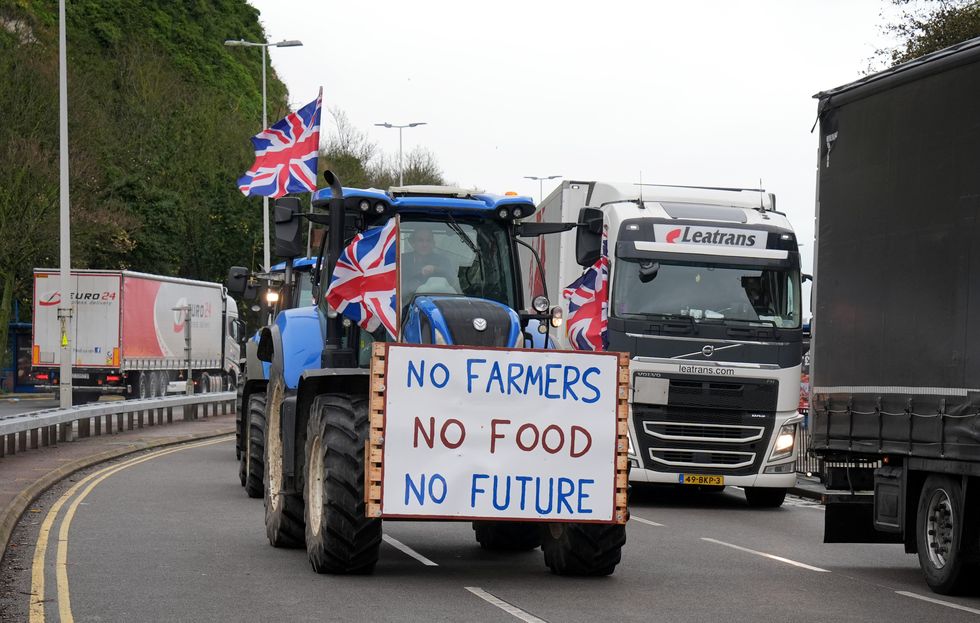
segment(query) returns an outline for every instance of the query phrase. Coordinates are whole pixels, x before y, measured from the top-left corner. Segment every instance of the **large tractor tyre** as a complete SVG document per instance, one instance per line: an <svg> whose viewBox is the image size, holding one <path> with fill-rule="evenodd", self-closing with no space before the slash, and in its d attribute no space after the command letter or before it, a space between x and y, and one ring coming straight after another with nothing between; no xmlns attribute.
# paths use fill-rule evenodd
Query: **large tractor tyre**
<svg viewBox="0 0 980 623"><path fill-rule="evenodd" d="M746 487L744 491L748 505L754 508L780 508L784 502L787 492L785 488L772 488Z"/></svg>
<svg viewBox="0 0 980 623"><path fill-rule="evenodd" d="M243 484L249 498L262 498L264 494L264 471L266 424L266 393L254 393L250 395L244 423L245 431L244 447L241 465Z"/></svg>
<svg viewBox="0 0 980 623"><path fill-rule="evenodd" d="M269 542L273 547L286 548L303 548L305 536L303 498L301 493L288 493L284 491L283 447L280 420L285 384L281 376L273 375L268 387L265 415L265 422L263 479L266 531Z"/></svg>
<svg viewBox="0 0 980 623"><path fill-rule="evenodd" d="M559 575L586 576L603 576L611 574L621 559L621 551L626 539L625 526L620 524L597 524L551 523L545 525L541 531L542 547L546 564L553 573Z"/></svg>
<svg viewBox="0 0 980 623"><path fill-rule="evenodd" d="M917 512L916 534L919 563L927 583L934 592L946 595L962 594L975 591L976 566L968 561L969 544L974 543L978 534L977 517L965 517L967 506L960 480L954 477L933 474L927 478L920 494Z"/></svg>
<svg viewBox="0 0 980 623"><path fill-rule="evenodd" d="M305 496L306 549L313 569L318 573L351 574L370 574L378 561L382 532L382 520L366 518L365 493L365 445L369 432L369 422L366 398L341 394L323 394L314 401L307 428Z"/></svg>
<svg viewBox="0 0 980 623"><path fill-rule="evenodd" d="M480 521L473 521L473 527L477 541L483 549L493 551L525 551L532 550L540 546L542 542L539 524L524 522Z"/></svg>

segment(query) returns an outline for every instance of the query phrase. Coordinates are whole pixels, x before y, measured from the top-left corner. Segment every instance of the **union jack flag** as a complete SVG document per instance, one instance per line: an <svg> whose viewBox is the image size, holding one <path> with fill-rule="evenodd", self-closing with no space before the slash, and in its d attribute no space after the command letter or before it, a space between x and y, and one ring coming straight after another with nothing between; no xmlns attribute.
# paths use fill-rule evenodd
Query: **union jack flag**
<svg viewBox="0 0 980 623"><path fill-rule="evenodd" d="M604 231L602 245L602 254L596 262L563 291L563 296L568 302L567 331L571 344L576 350L604 351L608 346L607 328L608 324L608 291L609 263L607 255L606 236Z"/></svg>
<svg viewBox="0 0 980 623"><path fill-rule="evenodd" d="M322 89L316 100L303 107L251 138L255 151L255 161L250 169L238 181L239 190L246 196L261 196L280 197L288 193L315 191L316 183Z"/></svg>
<svg viewBox="0 0 980 623"><path fill-rule="evenodd" d="M398 227L396 218L392 218L383 226L370 229L357 235L343 251L337 261L326 296L328 305L367 330L374 332L382 324L392 337L397 339L398 331L397 298L397 249Z"/></svg>

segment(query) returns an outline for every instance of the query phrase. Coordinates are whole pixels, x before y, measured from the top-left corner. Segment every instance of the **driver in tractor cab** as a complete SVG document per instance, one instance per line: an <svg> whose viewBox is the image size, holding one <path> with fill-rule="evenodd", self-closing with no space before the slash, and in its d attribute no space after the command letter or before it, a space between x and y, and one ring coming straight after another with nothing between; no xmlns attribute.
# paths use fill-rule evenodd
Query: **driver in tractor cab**
<svg viewBox="0 0 980 623"><path fill-rule="evenodd" d="M402 254L400 266L404 299L416 293L439 294L458 294L460 290L457 274L457 269L449 258L437 251L433 231L427 224L415 223L416 227L407 238L412 250Z"/></svg>

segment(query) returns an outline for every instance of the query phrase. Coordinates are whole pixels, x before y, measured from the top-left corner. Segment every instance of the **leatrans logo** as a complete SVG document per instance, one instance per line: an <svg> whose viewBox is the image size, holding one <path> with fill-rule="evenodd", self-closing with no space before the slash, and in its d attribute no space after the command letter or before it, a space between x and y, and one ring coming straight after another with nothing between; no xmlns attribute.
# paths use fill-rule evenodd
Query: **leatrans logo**
<svg viewBox="0 0 980 623"><path fill-rule="evenodd" d="M750 234L726 232L722 230L705 231L694 230L690 227L673 229L667 236L667 243L677 243L680 236L680 243L709 244L735 246L755 246L756 240L756 234Z"/></svg>
<svg viewBox="0 0 980 623"><path fill-rule="evenodd" d="M768 236L765 231L724 228L717 228L698 226L673 227L668 225L655 225L655 234L658 240L671 244L708 245L759 248L765 248Z"/></svg>

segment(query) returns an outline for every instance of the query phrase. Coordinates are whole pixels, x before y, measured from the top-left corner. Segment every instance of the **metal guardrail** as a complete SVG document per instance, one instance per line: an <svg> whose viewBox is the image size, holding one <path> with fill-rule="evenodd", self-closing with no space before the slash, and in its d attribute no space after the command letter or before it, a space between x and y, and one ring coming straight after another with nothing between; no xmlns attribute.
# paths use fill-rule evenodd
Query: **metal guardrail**
<svg viewBox="0 0 980 623"><path fill-rule="evenodd" d="M182 421L189 421L210 415L225 414L234 410L237 394L233 391L226 392L94 403L63 409L52 409L8 416L0 419L0 457L23 451L102 434L110 434L173 422L175 408L181 408Z"/></svg>

